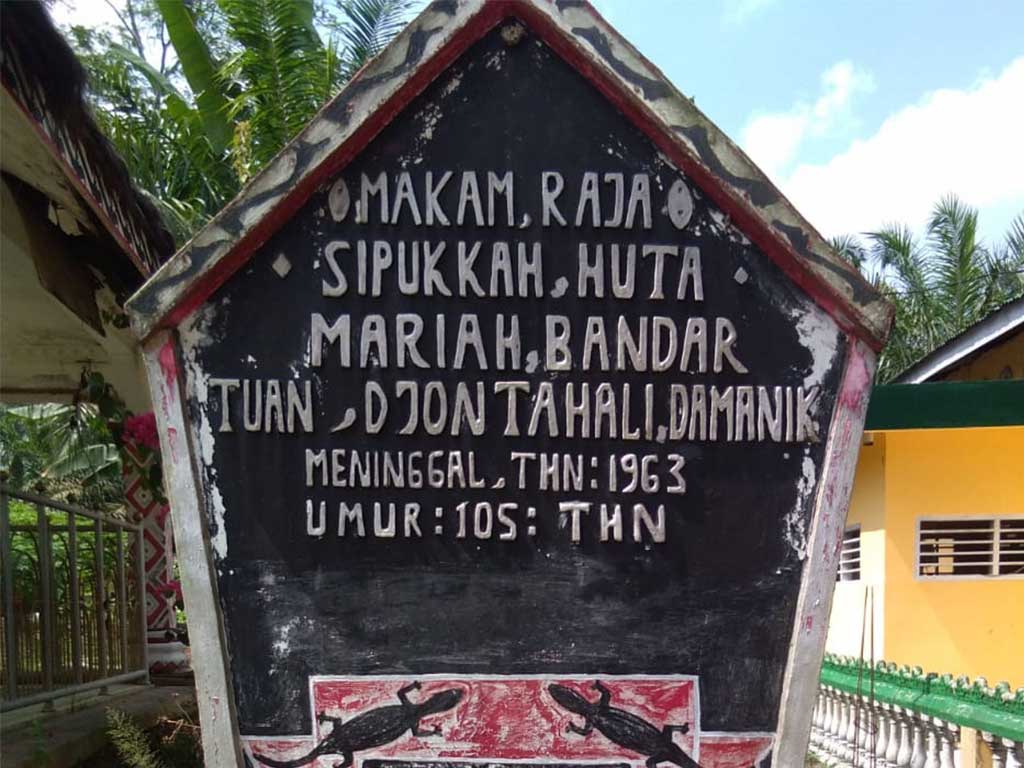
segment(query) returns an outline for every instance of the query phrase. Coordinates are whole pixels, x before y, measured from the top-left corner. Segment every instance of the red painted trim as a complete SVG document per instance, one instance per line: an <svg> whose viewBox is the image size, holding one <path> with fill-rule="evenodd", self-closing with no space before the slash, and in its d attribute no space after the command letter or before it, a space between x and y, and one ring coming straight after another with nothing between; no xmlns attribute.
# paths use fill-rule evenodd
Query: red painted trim
<svg viewBox="0 0 1024 768"><path fill-rule="evenodd" d="M152 271L122 233L120 229L107 214L105 208L92 194L74 169L65 159L58 146L47 134L38 121L12 90L7 81L3 78L3 87L30 124L37 137L48 150L52 158L62 170L65 176L101 222L107 231L111 235L144 278L151 275Z"/></svg>
<svg viewBox="0 0 1024 768"><path fill-rule="evenodd" d="M412 77L332 154L303 180L212 269L197 282L153 331L177 325L195 310L310 198L316 189L339 172L430 83L476 41L509 15L519 18L550 47L595 87L705 191L751 241L833 318L842 329L864 340L876 352L885 343L846 309L847 300L810 270L784 239L755 215L739 195L729 189L695 158L680 149L675 139L663 129L662 122L638 99L600 71L576 45L528 0L491 0L432 57L420 65Z"/></svg>
<svg viewBox="0 0 1024 768"><path fill-rule="evenodd" d="M874 369L854 337L847 336L848 351L832 417L829 423L828 437L832 442L831 449L825 458L826 465L835 466L845 460L846 454L852 451L857 454L861 448L859 442L853 444L851 437L855 428L863 431L864 419L872 390ZM837 566L843 542L844 527L843 520L832 520L822 517L818 525L834 523L837 527L832 541L822 539L822 553L824 560L824 572L831 573ZM825 484L822 492L823 506L835 513L835 498L837 494L847 494L846 508L842 510L844 516L849 504L849 495L852 491L853 477L842 487L837 486L838 479L834 471L821 479ZM817 612L818 605L804 606L803 630L810 632L813 628L813 613Z"/></svg>

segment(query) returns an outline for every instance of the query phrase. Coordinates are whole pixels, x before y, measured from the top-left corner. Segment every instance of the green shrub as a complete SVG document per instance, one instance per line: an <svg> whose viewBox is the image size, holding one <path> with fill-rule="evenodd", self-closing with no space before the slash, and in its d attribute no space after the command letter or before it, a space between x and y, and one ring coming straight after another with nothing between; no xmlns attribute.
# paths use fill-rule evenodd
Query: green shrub
<svg viewBox="0 0 1024 768"><path fill-rule="evenodd" d="M177 720L165 718L151 731L147 732L129 715L119 710L107 709L108 735L117 752L120 759L127 768L202 768L202 759L198 739L198 727L188 718Z"/></svg>

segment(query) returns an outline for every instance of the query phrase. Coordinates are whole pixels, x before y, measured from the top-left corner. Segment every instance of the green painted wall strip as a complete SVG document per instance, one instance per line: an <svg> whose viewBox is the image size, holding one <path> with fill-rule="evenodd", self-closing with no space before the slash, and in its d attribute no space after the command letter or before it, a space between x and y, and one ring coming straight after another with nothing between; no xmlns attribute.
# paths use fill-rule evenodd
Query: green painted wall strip
<svg viewBox="0 0 1024 768"><path fill-rule="evenodd" d="M870 430L1009 426L1024 425L1024 380L1009 381L951 382L879 385L873 388L866 421L865 429Z"/></svg>
<svg viewBox="0 0 1024 768"><path fill-rule="evenodd" d="M950 675L925 674L920 668L899 667L883 661L874 666L873 700L901 707L1016 741L1024 741L1024 687L1012 693L1007 683L1000 683L994 688L989 688L983 678L972 683L964 676L955 679ZM871 695L871 666L866 663L859 663L856 659L827 655L821 671L821 683L847 693L859 694L866 699Z"/></svg>

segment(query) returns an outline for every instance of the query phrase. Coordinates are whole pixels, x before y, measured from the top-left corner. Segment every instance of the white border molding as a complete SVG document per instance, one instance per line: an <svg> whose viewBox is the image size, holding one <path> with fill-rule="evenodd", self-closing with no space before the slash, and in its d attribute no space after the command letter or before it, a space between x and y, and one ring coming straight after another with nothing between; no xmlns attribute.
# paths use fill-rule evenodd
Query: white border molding
<svg viewBox="0 0 1024 768"><path fill-rule="evenodd" d="M200 483L191 448L191 430L182 393L179 345L172 332L161 331L149 338L143 348L143 356L158 426L165 490L170 501L176 550L183 587L188 603L191 662L195 677L205 766L212 768L242 767L244 763L238 733L232 687L227 662L229 657L219 605L216 577L206 526L205 506L200 495Z"/></svg>
<svg viewBox="0 0 1024 768"><path fill-rule="evenodd" d="M862 343L849 337L849 349L832 419L812 515L806 561L795 613L788 660L783 682L773 764L782 768L805 765L813 708L818 694L820 665L823 657L839 557L876 360L875 355Z"/></svg>

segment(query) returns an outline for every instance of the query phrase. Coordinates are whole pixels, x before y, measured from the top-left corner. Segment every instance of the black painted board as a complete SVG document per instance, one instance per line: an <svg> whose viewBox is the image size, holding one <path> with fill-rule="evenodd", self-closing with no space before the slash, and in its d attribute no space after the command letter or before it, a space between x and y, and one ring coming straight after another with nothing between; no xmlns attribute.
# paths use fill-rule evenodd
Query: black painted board
<svg viewBox="0 0 1024 768"><path fill-rule="evenodd" d="M667 425L670 387L820 387L812 411L823 441L834 404L846 342L833 323L716 209L703 191L685 179L694 205L689 223L679 231L665 208L669 188L684 176L667 162L648 138L576 72L530 34L510 48L495 30L468 50L340 173L355 203L361 178L408 171L418 189L426 172L454 174L438 201L451 219L458 208L461 172L515 171L515 226L508 226L499 205L496 226L414 226L407 207L400 223L333 221L329 185L324 187L211 298L184 335L197 443L210 446L207 502L241 733L265 737L313 733L310 676L398 675L694 675L699 681L701 729L768 733L775 729L814 486L824 457L822 441L726 440L723 415L718 439L645 439L592 438L540 435L504 436L507 396L494 393L495 381L527 382L531 393L519 400L519 429L525 432L540 382L552 382L557 412L563 415L565 384L611 385L620 432L624 385L629 385L632 424L643 426L645 385L654 385L654 427ZM515 265L518 243L542 244L544 296L486 298L399 293L393 268L384 277L380 296L357 296L353 262L346 262L350 290L342 297L322 296L322 282L334 283L323 249L336 240L368 241L445 243L438 270L450 290L458 285L454 255L459 241L482 243L476 273L487 291L494 242L509 241ZM610 341L620 315L635 329L640 318L669 318L682 331L688 317L729 318L739 333L734 349L746 373L725 362L723 372L636 372L613 370L545 371L545 316L570 317L574 361L582 360L587 317L602 318ZM305 450L356 452L459 452L486 488L307 488ZM313 432L245 431L242 389L233 390L224 415L220 389L208 385L212 379L311 383ZM610 228L574 223L581 184L586 172L647 175L655 203L650 227ZM393 396L399 381L440 382L451 407L460 381L475 401L477 383L483 384L487 431L475 436L464 423L458 433L396 435L408 416L406 400ZM323 365L310 364L311 314L350 315L356 361L366 316L381 315L391 341L387 365L340 367L337 346L325 345ZM579 243L638 248L634 298L578 296ZM638 255L646 244L690 246L700 250L704 300L675 299L681 259L665 259L665 299L651 299L657 259ZM528 464L527 488L520 488L512 452L582 456L582 490L540 491L536 462ZM418 348L428 362L437 359L435 316L446 317L446 368L395 367L394 318L415 313L426 323ZM398 536L337 536L337 508L362 503L366 528L372 529L373 503L398 504ZM626 454L652 457L661 487L649 493L610 491L608 463ZM523 369L498 371L492 355L498 314L519 318ZM475 314L490 358L484 370L470 350L460 371L452 368L453 343L464 314ZM569 225L542 227L540 178L555 170L566 180L560 207ZM362 410L366 382L377 382L391 400L383 432L367 435ZM634 542L633 504L666 508L663 543L642 526ZM623 505L623 541L601 541L597 504ZM327 504L329 524L323 536L308 535L306 502ZM580 520L580 541L572 541L572 518L558 504L577 499L595 504ZM490 538L472 535L473 509L481 501L492 505ZM501 540L496 507L514 503L515 538ZM417 531L402 536L402 505L421 504ZM667 492L680 457L686 493ZM332 433L350 406L359 414L352 426ZM469 509L466 538L459 538L459 504ZM527 352L538 352L539 365L527 372ZM605 185L603 220L612 214Z"/></svg>

